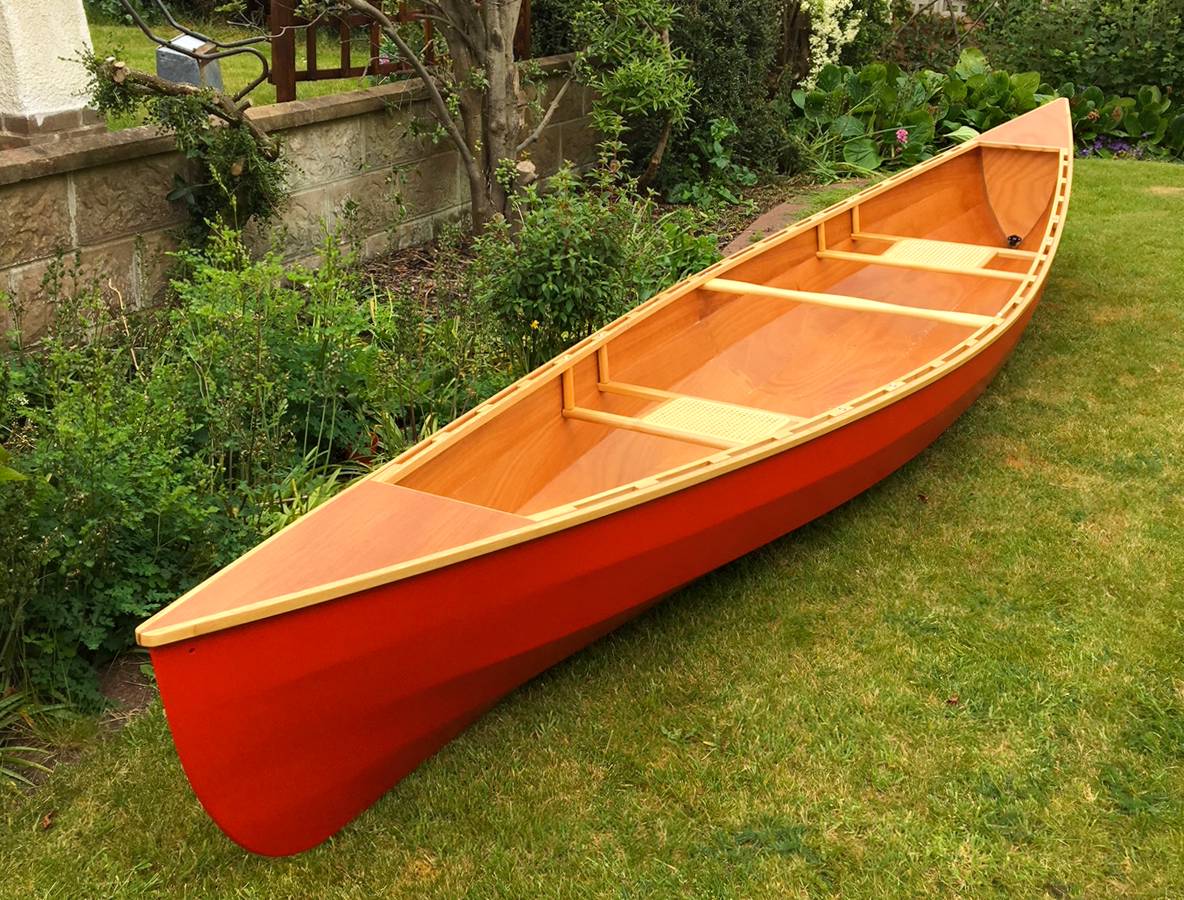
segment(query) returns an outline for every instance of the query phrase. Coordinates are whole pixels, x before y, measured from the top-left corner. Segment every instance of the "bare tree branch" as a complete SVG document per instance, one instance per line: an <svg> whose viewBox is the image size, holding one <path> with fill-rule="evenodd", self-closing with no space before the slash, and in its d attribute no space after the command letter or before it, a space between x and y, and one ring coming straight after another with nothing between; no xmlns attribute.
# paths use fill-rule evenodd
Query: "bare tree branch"
<svg viewBox="0 0 1184 900"><path fill-rule="evenodd" d="M460 132L439 89L435 80L420 57L411 50L390 18L384 13L366 0L339 0L343 5L367 16L378 23L383 32L391 39L422 81L436 116L457 148L467 169L478 171L477 165L463 136Z"/></svg>
<svg viewBox="0 0 1184 900"><path fill-rule="evenodd" d="M567 79L549 105L538 125L516 148L516 155L520 154L539 138L549 123L563 98L572 83L572 79Z"/></svg>

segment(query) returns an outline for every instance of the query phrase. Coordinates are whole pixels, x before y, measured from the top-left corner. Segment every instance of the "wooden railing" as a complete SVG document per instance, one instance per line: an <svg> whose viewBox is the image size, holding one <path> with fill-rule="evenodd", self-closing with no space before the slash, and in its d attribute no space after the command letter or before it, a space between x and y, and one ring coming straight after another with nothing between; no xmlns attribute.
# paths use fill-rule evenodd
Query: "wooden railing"
<svg viewBox="0 0 1184 900"><path fill-rule="evenodd" d="M294 12L299 0L271 0L269 30L273 36L270 81L275 85L277 103L297 99L297 82L369 76L380 77L411 72L411 64L402 58L384 56L382 34L377 24L364 14L352 13L320 19L314 26ZM401 23L417 22L422 30L418 40L423 59L430 64L435 62L432 20L415 10L411 2L398 2L395 18ZM530 56L530 1L523 0L514 42L515 56L520 59ZM335 29L340 42L339 55L332 66L321 68L318 57L318 35L323 36ZM368 54L365 64L354 64L353 56L354 39L358 31L365 31ZM296 51L298 36L302 36L306 49L303 69L298 64ZM371 0L379 8L396 5L388 0Z"/></svg>

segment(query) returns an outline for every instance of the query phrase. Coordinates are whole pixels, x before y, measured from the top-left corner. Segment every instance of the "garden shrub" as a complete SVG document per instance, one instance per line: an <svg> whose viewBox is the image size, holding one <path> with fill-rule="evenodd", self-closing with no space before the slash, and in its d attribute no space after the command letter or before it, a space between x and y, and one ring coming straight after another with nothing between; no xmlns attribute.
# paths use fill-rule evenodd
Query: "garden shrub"
<svg viewBox="0 0 1184 900"><path fill-rule="evenodd" d="M183 202L188 210L188 236L193 243L202 244L219 224L242 229L254 218L258 224L272 220L287 199L290 167L277 142L265 147L242 119L227 121L216 120L214 113L223 114L215 92L207 88L195 94L174 96L146 91L128 78L121 82L110 76L108 61L92 53L83 53L79 59L89 74L88 92L94 106L107 116L129 116L143 111L146 119L174 137L178 151L188 160L188 171L177 172L167 200Z"/></svg>
<svg viewBox="0 0 1184 900"><path fill-rule="evenodd" d="M1158 85L1175 97L1184 96L1184 5L1178 0L1008 0L992 5L979 0L976 9L984 13L984 25L975 33L975 41L1004 68L1040 71L1045 80L1055 85L1067 82L1096 86L1107 95L1134 96L1143 85Z"/></svg>
<svg viewBox="0 0 1184 900"><path fill-rule="evenodd" d="M746 165L767 169L777 168L777 115L771 104L781 75L778 57L781 36L783 3L779 0L685 0L677 6L678 14L672 26L673 45L690 59L697 90L691 105L692 130L676 136L670 152L673 168L685 165L697 142L707 138L712 120L731 120L737 128L733 143L736 158Z"/></svg>
<svg viewBox="0 0 1184 900"><path fill-rule="evenodd" d="M88 286L66 298L57 290L59 326L36 355L0 361L4 416L2 438L24 479L6 484L0 494L0 615L7 666L18 667L39 687L86 706L96 700L89 661L126 647L134 623L188 586L218 559L206 478L197 462L183 453L192 436L175 381L147 376L136 351L141 335L120 341L102 327L112 323L95 288Z"/></svg>
<svg viewBox="0 0 1184 900"><path fill-rule="evenodd" d="M1095 86L1083 90L1069 83L1057 90L1042 82L1038 72L1012 73L992 68L980 50L972 48L962 52L957 64L945 75L931 71L907 72L894 63L872 63L860 69L829 65L820 72L813 89L794 91L786 112L790 124L787 135L811 162L815 175L827 180L847 171L858 173L921 162L941 147L969 139L1060 95L1069 97L1078 147L1101 153L1119 152L1140 155L1181 156L1184 151L1184 114L1158 88L1144 87L1133 98L1107 97Z"/></svg>
<svg viewBox="0 0 1184 900"><path fill-rule="evenodd" d="M730 118L711 119L706 129L694 132L689 147L677 164L671 166L667 179L672 185L666 192L667 199L675 203L690 203L703 208L721 202L734 205L742 203L739 192L743 187L755 184L758 179L756 172L733 159L732 143L739 130Z"/></svg>
<svg viewBox="0 0 1184 900"><path fill-rule="evenodd" d="M372 462L385 458L504 386L508 368L494 355L497 342L473 313L422 306L404 295L371 289L332 237L326 238L318 270L285 267L275 255L251 261L237 232L216 228L206 248L181 254L186 277L176 280L174 308L129 322L94 285L67 277L68 265L54 266L45 289L57 309L49 337L37 349L19 347L0 361L0 559L0 663L45 696L58 696L84 707L98 704L93 666L130 646L134 624L257 542L328 497Z"/></svg>
<svg viewBox="0 0 1184 900"><path fill-rule="evenodd" d="M719 258L715 240L706 234L693 213L683 208L658 216L652 200L635 194L632 181L612 174L594 176L588 181L567 167L552 178L546 191L528 188L515 205L521 223L515 228L501 221L478 241L475 268L476 299L501 326L504 344L517 363L518 372L530 370L684 275L697 271Z"/></svg>

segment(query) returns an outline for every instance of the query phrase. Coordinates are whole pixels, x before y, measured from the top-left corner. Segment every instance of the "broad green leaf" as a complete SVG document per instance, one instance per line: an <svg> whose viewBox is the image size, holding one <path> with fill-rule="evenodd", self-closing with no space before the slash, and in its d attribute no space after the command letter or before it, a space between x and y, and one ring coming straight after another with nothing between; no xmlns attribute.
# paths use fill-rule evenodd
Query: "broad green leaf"
<svg viewBox="0 0 1184 900"><path fill-rule="evenodd" d="M851 115L841 115L835 119L831 126L831 130L837 132L843 139L851 139L861 137L866 134L866 128L861 120Z"/></svg>
<svg viewBox="0 0 1184 900"><path fill-rule="evenodd" d="M875 170L883 163L875 142L870 138L863 137L848 142L844 145L843 152L844 161L849 165L866 170Z"/></svg>
<svg viewBox="0 0 1184 900"><path fill-rule="evenodd" d="M843 68L834 64L827 64L820 72L817 79L816 84L819 89L823 91L832 91L839 87L843 82L844 76L844 72Z"/></svg>
<svg viewBox="0 0 1184 900"><path fill-rule="evenodd" d="M973 76L986 74L991 70L983 52L977 48L966 48L961 54L955 69L956 74L960 77L967 80Z"/></svg>
<svg viewBox="0 0 1184 900"><path fill-rule="evenodd" d="M1036 72L1027 72L1012 75L1010 81L1013 93L1019 95L1029 97L1033 97L1041 86L1040 74Z"/></svg>
<svg viewBox="0 0 1184 900"><path fill-rule="evenodd" d="M830 122L831 114L829 110L828 95L824 92L815 90L807 93L805 97L804 110L806 117L817 122Z"/></svg>
<svg viewBox="0 0 1184 900"><path fill-rule="evenodd" d="M972 139L978 136L981 133L969 125L964 125L950 132L947 132L946 137L950 140L956 143L963 143Z"/></svg>

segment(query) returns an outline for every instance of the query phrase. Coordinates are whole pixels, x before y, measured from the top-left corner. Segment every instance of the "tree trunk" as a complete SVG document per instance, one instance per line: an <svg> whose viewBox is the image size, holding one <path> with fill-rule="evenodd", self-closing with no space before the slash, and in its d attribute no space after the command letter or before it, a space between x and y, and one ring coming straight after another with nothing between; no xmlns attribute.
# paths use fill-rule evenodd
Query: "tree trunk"
<svg viewBox="0 0 1184 900"><path fill-rule="evenodd" d="M488 83L484 93L483 137L482 156L484 165L489 208L494 213L508 214L510 187L499 182L499 166L505 159L513 163L517 158L517 144L521 130L518 73L513 58L513 42L521 0L486 0L482 8L486 33L485 71Z"/></svg>

